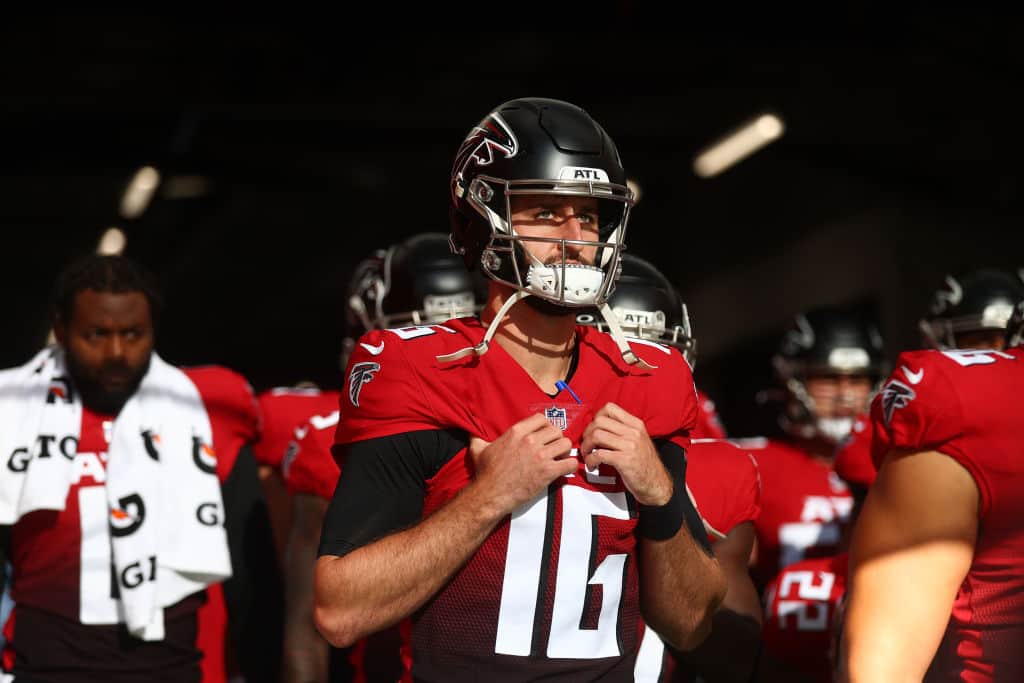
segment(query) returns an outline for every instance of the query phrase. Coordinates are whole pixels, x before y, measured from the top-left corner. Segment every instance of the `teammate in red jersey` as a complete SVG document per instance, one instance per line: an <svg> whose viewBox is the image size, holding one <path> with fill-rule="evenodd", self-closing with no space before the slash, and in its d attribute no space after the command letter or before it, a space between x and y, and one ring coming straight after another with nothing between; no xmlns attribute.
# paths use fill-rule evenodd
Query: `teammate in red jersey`
<svg viewBox="0 0 1024 683"><path fill-rule="evenodd" d="M906 680L1013 681L1024 679L1024 577L1019 568L1024 549L1024 470L1020 456L1020 427L1024 420L1019 388L1024 385L1024 352L1018 344L1005 351L959 350L902 353L893 374L871 406L875 437L873 453L880 470L854 534L851 552L851 582L842 656L846 681Z"/></svg>
<svg viewBox="0 0 1024 683"><path fill-rule="evenodd" d="M748 681L753 668L760 632L761 606L747 568L754 540L753 522L760 513L760 483L756 463L751 456L730 443L698 437L702 429L713 426L713 405L709 412L701 401L711 402L698 392L698 422L687 458L687 486L706 525L710 528L714 554L719 561L728 580L728 591L721 610L716 614L711 636L689 654L674 652L659 672L664 649L654 632L646 629L637 674L637 680L670 678L679 681L693 680L697 675L709 680ZM696 358L696 344L686 307L673 285L653 264L634 255L624 254L621 275L609 303L624 334L631 338L653 342L652 347L667 353L677 349L693 368ZM603 328L593 313L588 312L577 315L577 321Z"/></svg>
<svg viewBox="0 0 1024 683"><path fill-rule="evenodd" d="M685 450L696 411L691 372L682 357L625 341L605 300L615 278L632 198L614 145L597 123L578 107L554 100L520 99L501 105L472 130L457 155L452 176L452 242L470 268L481 267L492 280L482 322L472 319L366 334L352 356L336 447L342 472L325 523L316 575L317 626L335 644L344 644L413 616L411 678L427 681L491 680L520 681L559 676L576 680L633 680L642 617L675 645L691 648L703 639L725 590L720 568L707 549L703 528L685 493ZM597 306L614 330L612 336L575 324L574 309Z"/></svg>
<svg viewBox="0 0 1024 683"><path fill-rule="evenodd" d="M802 560L787 567L767 585L765 592L765 618L762 633L764 651L758 681L812 681L816 683L828 683L833 680L835 638L839 626L841 605L846 591L849 533L877 472L871 457L871 432L865 419L859 418L849 436L839 448L834 463L835 472L847 485L854 499L849 524L844 529L839 555Z"/></svg>
<svg viewBox="0 0 1024 683"><path fill-rule="evenodd" d="M55 286L54 325L58 346L47 350L32 376L44 377L50 367L67 371L52 378L45 404L57 406L68 419L40 423L68 430L56 436L23 430L19 438L38 433L39 453L32 446L15 448L5 464L7 478L23 474L30 483L32 470L58 454L73 470L61 489L53 479L52 502L19 513L11 531L12 594L17 604L12 620L5 626L8 640L3 656L4 669L23 681L175 681L226 680L225 645L229 632L236 647L248 646L239 624L214 609L214 620L196 624L207 591L213 605L227 604L229 617L248 609L249 595L266 587L253 573L254 565L273 559L252 453L242 448L258 435L258 414L249 384L237 374L218 366L177 370L157 358L152 349L160 298L148 274L124 257L90 256L68 265ZM157 371L182 388L177 400L203 412L198 425L211 436L174 434L172 405L159 415L163 421L140 433L146 452L169 480L206 487L199 479L214 474L220 483L220 500L207 500L184 513L206 527L225 527L227 548L203 545L211 553L229 552L231 580L202 591L202 581L184 597L164 607L155 632L130 630L126 625L126 597L148 581L180 594L161 578L180 561L193 562L186 554L165 563L170 548L160 538L176 530L164 529L154 538L157 551L145 573L137 563L116 571L119 553L132 551L114 542L131 538L176 514L174 499L187 500L190 493L173 488L172 500L161 504L160 493L136 478L141 493L121 498L120 508L111 508L106 495L115 478L114 465L136 443L126 407L143 387L168 386L154 384ZM265 669L275 666L280 634L249 662ZM11 398L6 391L21 382L15 370L5 372L5 403L0 412L17 411L25 399ZM259 596L268 619L275 618L275 596ZM248 680L268 680L257 670L245 670ZM200 648L220 638L201 663ZM20 492L22 507L32 493L26 484ZM137 400L133 414L152 417ZM132 475L119 467L121 482ZM177 448L190 439L191 448Z"/></svg>
<svg viewBox="0 0 1024 683"><path fill-rule="evenodd" d="M286 682L309 683L320 681L396 681L402 672L397 629L390 629L358 644L350 653L327 653L327 644L314 628L312 578L325 511L336 486L339 472L330 451L339 414L337 397L330 406L325 404L293 438L284 474L294 516L289 542L286 629ZM468 273L459 256L452 254L445 234L424 232L371 255L358 266L351 280L346 298L348 337L343 345L348 354L358 346L356 340L367 330L428 324L477 313L481 309L486 287L478 274Z"/></svg>
<svg viewBox="0 0 1024 683"><path fill-rule="evenodd" d="M836 446L849 432L857 415L865 410L871 393L882 373L882 341L874 326L853 313L831 309L818 309L797 316L773 361L788 398L782 424L791 437L787 440L770 440L754 452L759 464L763 487L762 513L757 524L756 560L752 574L760 587L786 566L808 557L823 557L837 552L843 526L854 503L846 484L833 472L832 461Z"/></svg>
<svg viewBox="0 0 1024 683"><path fill-rule="evenodd" d="M331 412L337 407L340 397L340 391L323 391L314 386L297 386L293 387L277 387L263 391L257 397L262 423L261 436L253 446L253 452L259 466L259 474L273 527L275 544L282 567L287 539L291 525L291 501L286 490L283 469L288 464L290 447L297 441L296 430L302 429L312 416Z"/></svg>
<svg viewBox="0 0 1024 683"><path fill-rule="evenodd" d="M675 652L676 666L673 681L749 681L757 661L762 611L758 594L749 574L747 565L755 539L754 525L760 514L761 486L757 463L751 454L744 449L726 440L694 440L688 455L687 485L701 516L710 532L714 554L721 564L728 583L727 595L715 617L711 635L692 652Z"/></svg>

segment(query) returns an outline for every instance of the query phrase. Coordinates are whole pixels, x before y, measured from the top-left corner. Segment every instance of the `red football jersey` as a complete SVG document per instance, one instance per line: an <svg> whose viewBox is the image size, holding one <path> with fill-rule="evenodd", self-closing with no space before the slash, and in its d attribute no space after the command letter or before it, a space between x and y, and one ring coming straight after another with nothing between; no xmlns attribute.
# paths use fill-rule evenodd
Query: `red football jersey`
<svg viewBox="0 0 1024 683"><path fill-rule="evenodd" d="M298 429L293 439L298 438L289 448L288 456L283 463L282 470L289 495L298 493L309 494L328 500L332 497L340 471L331 453L336 428L339 421L339 411L335 400L335 409L325 414L312 416L306 424Z"/></svg>
<svg viewBox="0 0 1024 683"><path fill-rule="evenodd" d="M698 412L696 424L691 434L692 439L726 439L726 432L720 420L715 404L705 393L698 390L697 397Z"/></svg>
<svg viewBox="0 0 1024 683"><path fill-rule="evenodd" d="M261 438L253 446L254 455L260 464L276 468L280 467L291 444L296 441L295 430L301 428L311 416L329 414L338 408L340 392L334 391L323 391L313 388L275 388L260 393L258 397L259 406L263 421Z"/></svg>
<svg viewBox="0 0 1024 683"><path fill-rule="evenodd" d="M806 675L812 682L829 683L832 679L830 649L835 631L838 605L845 594L848 570L848 555L843 553L835 556L803 560L787 567L767 585L765 593L765 618L762 630L763 645L773 658Z"/></svg>
<svg viewBox="0 0 1024 683"><path fill-rule="evenodd" d="M636 551L637 506L614 469L603 465L589 472L581 460L575 473L559 480L496 527L472 558L434 598L413 616L412 675L432 680L477 681L483 671L492 682L559 676L581 680L632 680L640 632L639 590ZM648 343L634 345L634 351L659 368L649 371L626 365L609 335L578 325L579 360L570 384L578 401L566 390L552 398L495 342L484 356L439 363L435 356L480 343L486 329L473 317L437 325L370 332L358 344L350 362L337 438L340 444L416 430L457 429L492 442L518 421L540 411L577 446L594 413L610 401L645 421L652 439L668 439L686 449L696 415L696 394L689 367L678 352ZM426 482L425 517L451 499L472 478L465 448Z"/></svg>
<svg viewBox="0 0 1024 683"><path fill-rule="evenodd" d="M787 566L806 558L832 555L838 552L842 525L850 515L853 499L846 485L837 475L830 464L813 458L795 445L780 441L770 440L751 450L758 463L762 484L761 514L755 525L757 540L757 562L752 573L755 581L760 587Z"/></svg>
<svg viewBox="0 0 1024 683"><path fill-rule="evenodd" d="M953 680L969 682L1024 680L1024 572L1021 567L1024 548L1024 416L1024 349L1018 347L1007 351L920 351L901 354L892 375L871 405L875 436L873 454L877 464L893 449L916 451L934 450L953 458L972 475L980 493L979 525L974 557L967 575L957 595L945 637L929 672L937 680Z"/></svg>
<svg viewBox="0 0 1024 683"><path fill-rule="evenodd" d="M111 417L97 414L83 406L81 427L76 448L72 445L73 439L61 438L58 443L69 445L77 473L72 482L63 511L42 510L27 514L12 527L13 597L16 603L44 610L83 624L108 624L118 622L118 603L111 595L110 543L106 513L106 477L107 449L113 422ZM201 395L211 422L217 476L222 482L230 473L240 448L258 436L259 415L251 388L245 379L226 368L207 366L183 369ZM200 610L198 648L211 654L203 660L205 681L225 680L223 647L226 640L226 617L223 613L223 601L215 600ZM164 615L169 620L198 608L201 600L187 598ZM99 518L95 518L95 509L103 511ZM219 592L219 585L210 589Z"/></svg>
<svg viewBox="0 0 1024 683"><path fill-rule="evenodd" d="M705 439L694 439L687 454L686 481L701 516L719 537L726 535L736 526L747 521L754 522L759 517L761 509L761 486L757 463L748 452L728 441ZM713 542L717 536L714 532L710 537Z"/></svg>

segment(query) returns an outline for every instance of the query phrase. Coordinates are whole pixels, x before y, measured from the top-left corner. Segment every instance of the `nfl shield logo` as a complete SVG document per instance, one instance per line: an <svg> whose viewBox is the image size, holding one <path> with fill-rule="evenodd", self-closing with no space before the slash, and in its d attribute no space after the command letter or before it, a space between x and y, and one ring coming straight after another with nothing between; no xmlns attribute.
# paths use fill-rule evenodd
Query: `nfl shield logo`
<svg viewBox="0 0 1024 683"><path fill-rule="evenodd" d="M546 419L553 425L563 431L567 428L567 423L566 410L563 408L552 407L550 408L546 408L544 412Z"/></svg>

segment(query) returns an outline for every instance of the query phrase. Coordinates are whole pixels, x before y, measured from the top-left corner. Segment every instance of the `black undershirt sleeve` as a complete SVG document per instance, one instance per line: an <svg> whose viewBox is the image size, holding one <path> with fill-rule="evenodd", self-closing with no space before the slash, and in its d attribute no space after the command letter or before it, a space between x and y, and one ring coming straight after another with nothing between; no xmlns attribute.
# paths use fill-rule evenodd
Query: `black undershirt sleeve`
<svg viewBox="0 0 1024 683"><path fill-rule="evenodd" d="M426 493L426 483L454 456L468 446L466 433L455 430L429 430L403 433L335 447L344 449L340 478L326 513L318 555L341 556L396 531L413 525L421 519Z"/></svg>

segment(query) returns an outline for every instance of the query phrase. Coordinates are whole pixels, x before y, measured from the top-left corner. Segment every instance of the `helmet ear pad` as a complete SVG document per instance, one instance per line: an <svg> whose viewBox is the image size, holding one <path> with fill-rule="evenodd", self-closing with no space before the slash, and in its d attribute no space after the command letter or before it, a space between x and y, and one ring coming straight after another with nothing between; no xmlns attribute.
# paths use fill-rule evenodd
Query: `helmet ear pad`
<svg viewBox="0 0 1024 683"><path fill-rule="evenodd" d="M467 269L471 271L480 270L480 261L481 255L487 244L485 237L489 235L490 227L488 226L474 228L472 224L473 220L481 220L466 215L454 206L449 206L449 213L453 251L462 256Z"/></svg>

